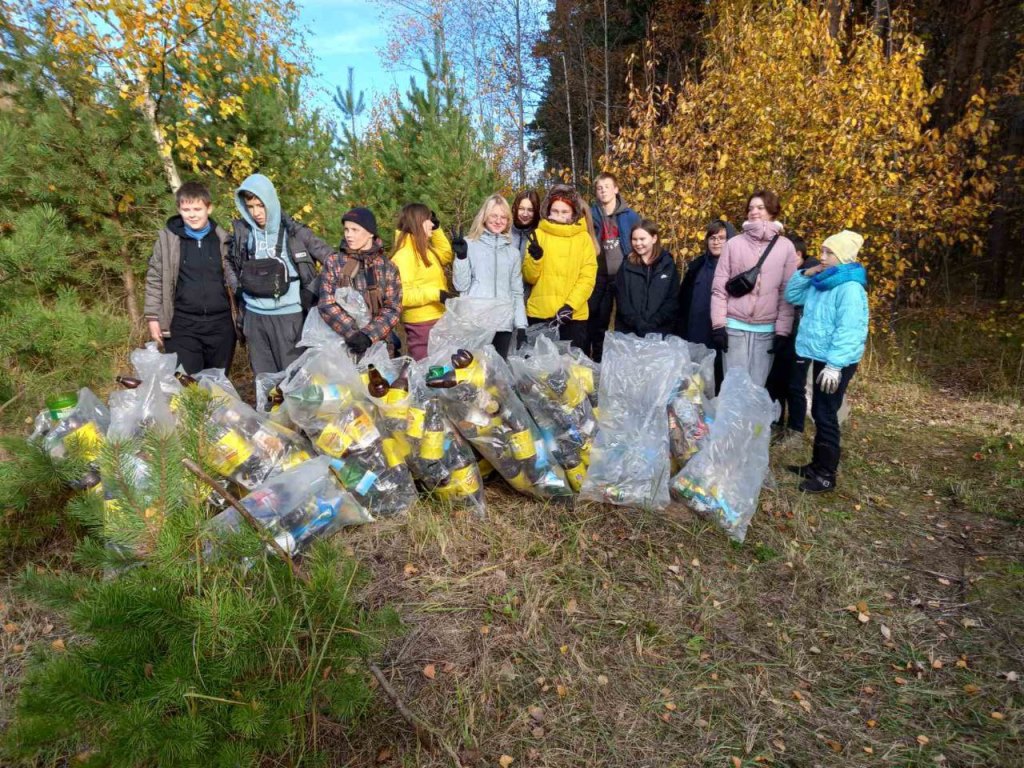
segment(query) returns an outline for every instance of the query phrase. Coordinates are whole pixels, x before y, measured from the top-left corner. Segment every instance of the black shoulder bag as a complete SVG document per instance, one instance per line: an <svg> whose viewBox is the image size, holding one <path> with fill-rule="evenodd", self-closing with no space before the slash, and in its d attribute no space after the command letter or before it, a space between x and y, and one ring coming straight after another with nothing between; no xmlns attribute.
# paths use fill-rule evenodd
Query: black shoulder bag
<svg viewBox="0 0 1024 768"><path fill-rule="evenodd" d="M290 283L300 280L298 276L289 277L287 267L282 257L282 253L286 228L282 224L279 230L274 257L258 259L250 258L243 261L239 278L240 287L244 293L255 298L269 298L278 299L287 292Z"/></svg>
<svg viewBox="0 0 1024 768"><path fill-rule="evenodd" d="M755 266L729 279L725 286L726 290L730 296L739 298L746 295L753 291L760 273L761 267L778 239L779 235L775 235L764 250Z"/></svg>

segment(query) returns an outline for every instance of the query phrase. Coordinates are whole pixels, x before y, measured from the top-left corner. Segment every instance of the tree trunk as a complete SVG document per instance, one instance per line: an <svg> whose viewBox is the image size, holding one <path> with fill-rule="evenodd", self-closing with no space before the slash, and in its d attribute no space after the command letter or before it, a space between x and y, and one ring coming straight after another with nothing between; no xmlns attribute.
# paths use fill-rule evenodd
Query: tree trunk
<svg viewBox="0 0 1024 768"><path fill-rule="evenodd" d="M825 9L828 14L829 22L829 30L831 38L837 38L841 30L847 4L847 0L825 0Z"/></svg>
<svg viewBox="0 0 1024 768"><path fill-rule="evenodd" d="M142 326L142 317L139 308L136 293L136 283L133 268L131 255L129 249L125 248L122 252L122 256L124 264L122 274L122 278L125 294L126 305L133 332Z"/></svg>
<svg viewBox="0 0 1024 768"><path fill-rule="evenodd" d="M610 102L611 98L610 87L609 58L608 27L608 5L607 0L603 1L603 23L604 41L603 48L604 70L605 116L605 146L604 151L605 157L610 156L610 136L611 132L610 117Z"/></svg>
<svg viewBox="0 0 1024 768"><path fill-rule="evenodd" d="M577 184L576 160L574 146L571 106L568 71L564 52L561 56L563 67L566 99L567 121L569 141L571 166L572 180L573 185Z"/></svg>
<svg viewBox="0 0 1024 768"><path fill-rule="evenodd" d="M525 136L524 93L524 80L522 51L523 37L521 7L521 0L515 0L514 4L516 31L516 96L518 116L517 125L518 165L518 178L520 190L525 187L526 171Z"/></svg>
<svg viewBox="0 0 1024 768"><path fill-rule="evenodd" d="M139 78L140 86L143 90L142 112L155 143L160 157L166 179L172 193L176 193L182 183L172 155L172 148L168 142L163 128L156 119L156 104L146 83L144 72Z"/></svg>

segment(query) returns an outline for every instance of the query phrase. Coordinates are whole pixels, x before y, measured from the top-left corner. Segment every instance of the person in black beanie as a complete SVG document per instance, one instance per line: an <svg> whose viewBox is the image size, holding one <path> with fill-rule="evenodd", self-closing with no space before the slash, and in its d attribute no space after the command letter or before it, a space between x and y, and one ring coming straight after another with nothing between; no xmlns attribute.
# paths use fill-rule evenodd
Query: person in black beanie
<svg viewBox="0 0 1024 768"><path fill-rule="evenodd" d="M374 214L366 207L355 207L342 216L344 235L340 253L328 258L321 277L318 308L324 321L344 339L349 350L357 359L376 341L388 341L400 318L402 303L402 287L397 269L386 255L377 231L377 224ZM339 304L335 296L336 289L351 286L362 294L370 313L369 321L361 324Z"/></svg>

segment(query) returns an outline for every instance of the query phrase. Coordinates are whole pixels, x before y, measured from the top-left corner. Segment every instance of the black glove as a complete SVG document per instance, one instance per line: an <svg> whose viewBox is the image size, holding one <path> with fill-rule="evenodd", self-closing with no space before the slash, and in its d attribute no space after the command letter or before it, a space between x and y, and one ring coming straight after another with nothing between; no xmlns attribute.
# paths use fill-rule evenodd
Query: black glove
<svg viewBox="0 0 1024 768"><path fill-rule="evenodd" d="M526 329L522 328L516 329L516 349L523 347L527 344L527 336Z"/></svg>
<svg viewBox="0 0 1024 768"><path fill-rule="evenodd" d="M443 303L452 298L457 298L459 294L455 292L451 292L443 289L439 293L439 302Z"/></svg>
<svg viewBox="0 0 1024 768"><path fill-rule="evenodd" d="M461 231L454 235L451 244L453 252L456 258L461 259L467 258L468 254L468 245Z"/></svg>
<svg viewBox="0 0 1024 768"><path fill-rule="evenodd" d="M440 222L435 212L432 209L430 212L430 220L433 225L435 230L440 229Z"/></svg>
<svg viewBox="0 0 1024 768"><path fill-rule="evenodd" d="M542 258L544 254L543 248L540 245L533 233L531 233L528 241L527 252L533 259L538 260Z"/></svg>
<svg viewBox="0 0 1024 768"><path fill-rule="evenodd" d="M712 345L715 349L724 353L728 352L728 334L726 328L724 327L712 329L711 335Z"/></svg>
<svg viewBox="0 0 1024 768"><path fill-rule="evenodd" d="M777 335L774 336L772 345L769 353L773 354L782 353L787 344L790 337L782 335Z"/></svg>
<svg viewBox="0 0 1024 768"><path fill-rule="evenodd" d="M571 320L574 313L573 309L570 305L566 304L559 309L554 318L559 325L563 324Z"/></svg>
<svg viewBox="0 0 1024 768"><path fill-rule="evenodd" d="M359 330L346 339L346 344L350 352L354 355L362 355L371 346L372 342L368 335Z"/></svg>
<svg viewBox="0 0 1024 768"><path fill-rule="evenodd" d="M800 267L799 271L802 273L808 269L819 265L820 261L816 258L812 257L807 257L804 261Z"/></svg>

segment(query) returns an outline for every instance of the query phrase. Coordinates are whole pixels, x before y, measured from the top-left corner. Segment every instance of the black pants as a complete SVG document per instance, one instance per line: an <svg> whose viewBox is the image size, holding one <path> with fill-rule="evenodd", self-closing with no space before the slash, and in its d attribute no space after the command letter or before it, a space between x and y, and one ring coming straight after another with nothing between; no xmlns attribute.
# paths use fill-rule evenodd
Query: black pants
<svg viewBox="0 0 1024 768"><path fill-rule="evenodd" d="M815 380L811 411L816 429L811 465L814 472L823 478L835 482L841 451L840 442L841 436L838 415L847 387L857 368L857 363L844 367L841 371L840 383L835 393L829 394L822 392L816 380L826 363L814 360L813 365L813 373Z"/></svg>
<svg viewBox="0 0 1024 768"><path fill-rule="evenodd" d="M795 340L791 335L780 350L775 351L772 367L766 383L766 388L772 400L780 404L781 410L778 422L797 432L804 432L807 406L806 399L806 379L809 360L798 358L795 349Z"/></svg>
<svg viewBox="0 0 1024 768"><path fill-rule="evenodd" d="M570 341L572 346L586 352L588 336L588 321L578 320L571 320L559 326L559 339L565 341ZM544 318L528 317L528 321L529 325L534 325L542 323L550 323L554 320L551 318Z"/></svg>
<svg viewBox="0 0 1024 768"><path fill-rule="evenodd" d="M208 368L230 369L236 342L235 328L230 312L212 316L194 316L176 312L171 320L170 337L164 340L164 348L167 353L175 353L178 357L178 361L188 374L193 374Z"/></svg>
<svg viewBox="0 0 1024 768"><path fill-rule="evenodd" d="M504 332L497 332L493 338L492 343L498 353L503 359L507 359L510 349L513 336L513 332L506 331Z"/></svg>
<svg viewBox="0 0 1024 768"><path fill-rule="evenodd" d="M614 275L603 274L599 273L596 277L594 289L588 301L589 315L587 326L589 347L583 349L593 361L600 362L603 354L604 337L609 327L612 315L616 292Z"/></svg>

